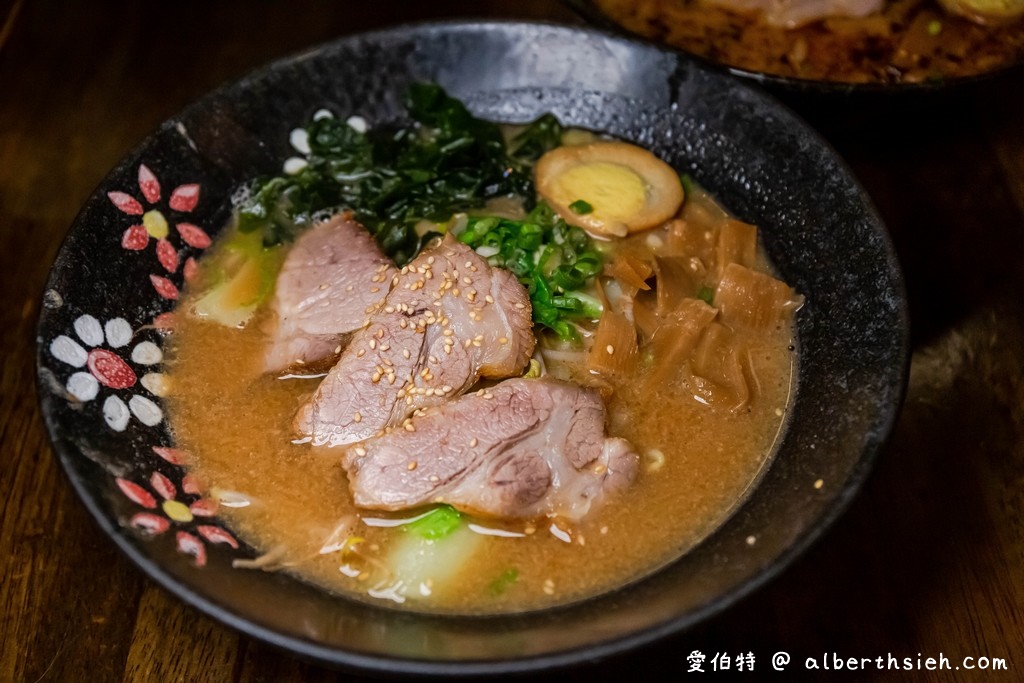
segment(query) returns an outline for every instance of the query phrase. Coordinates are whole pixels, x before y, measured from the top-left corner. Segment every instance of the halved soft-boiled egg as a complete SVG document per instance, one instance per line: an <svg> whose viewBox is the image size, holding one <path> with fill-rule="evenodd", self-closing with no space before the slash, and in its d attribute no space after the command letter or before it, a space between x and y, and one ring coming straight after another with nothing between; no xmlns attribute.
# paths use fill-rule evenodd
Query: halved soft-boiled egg
<svg viewBox="0 0 1024 683"><path fill-rule="evenodd" d="M584 145L559 147L544 154L535 167L537 191L568 224L579 226L598 238L618 237L657 226L674 216L681 206L684 196L680 178L673 168L645 149L624 142L602 141Z"/></svg>

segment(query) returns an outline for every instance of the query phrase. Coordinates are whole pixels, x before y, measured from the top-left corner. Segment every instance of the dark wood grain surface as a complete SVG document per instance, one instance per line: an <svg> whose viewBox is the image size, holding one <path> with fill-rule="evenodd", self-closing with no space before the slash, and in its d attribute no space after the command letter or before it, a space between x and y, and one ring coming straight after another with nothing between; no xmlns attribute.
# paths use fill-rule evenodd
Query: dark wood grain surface
<svg viewBox="0 0 1024 683"><path fill-rule="evenodd" d="M1024 142L1024 79L1016 77L936 98L835 104L803 97L791 101L844 156L872 195L891 230L907 275L914 328L914 354L907 402L891 442L861 495L826 537L782 576L732 609L691 631L609 662L552 675L551 680L650 680L685 676L688 653L756 653L754 678L772 674L769 656L778 649L794 657L786 680L799 680L807 657L947 657L955 668L966 657L1003 658L1008 671L860 671L854 680L1024 681ZM258 681L353 680L305 663L244 637L179 603L142 576L101 533L76 498L51 452L40 418L34 388L34 331L45 275L78 208L109 169L156 125L211 88L272 59L346 33L431 17L502 16L576 21L556 3L479 1L268 2L80 3L13 0L0 3L0 339L0 681Z"/></svg>

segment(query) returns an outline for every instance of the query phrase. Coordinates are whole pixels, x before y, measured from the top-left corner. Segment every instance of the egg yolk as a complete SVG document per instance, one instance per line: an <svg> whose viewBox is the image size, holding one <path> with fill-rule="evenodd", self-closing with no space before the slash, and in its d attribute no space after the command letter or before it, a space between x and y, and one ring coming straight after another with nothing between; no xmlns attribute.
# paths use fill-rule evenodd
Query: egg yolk
<svg viewBox="0 0 1024 683"><path fill-rule="evenodd" d="M554 193L566 206L577 200L584 200L592 206L597 219L623 222L642 211L646 202L646 187L644 181L635 171L623 165L607 162L593 162L574 165L558 176L553 184Z"/></svg>

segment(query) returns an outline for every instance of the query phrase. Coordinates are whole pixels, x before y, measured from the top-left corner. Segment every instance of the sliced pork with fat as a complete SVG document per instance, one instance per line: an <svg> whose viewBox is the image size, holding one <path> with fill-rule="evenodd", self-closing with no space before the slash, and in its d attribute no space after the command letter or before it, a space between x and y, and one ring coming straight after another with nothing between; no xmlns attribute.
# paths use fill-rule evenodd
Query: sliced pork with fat
<svg viewBox="0 0 1024 683"><path fill-rule="evenodd" d="M272 372L292 366L312 363L333 357L343 336L359 328L365 323L373 309L387 294L397 269L382 252L370 234L347 214L341 214L308 230L298 238L285 259L276 286L272 303L275 318L269 331L272 340L265 357L265 370Z"/></svg>
<svg viewBox="0 0 1024 683"><path fill-rule="evenodd" d="M812 22L835 17L863 17L881 10L884 5L883 0L709 0L709 4L738 12L759 12L766 23L773 26L788 28L795 28Z"/></svg>
<svg viewBox="0 0 1024 683"><path fill-rule="evenodd" d="M408 421L407 426L347 450L343 459L355 502L359 507L398 510L431 503L447 503L468 512L503 518L529 518L553 514L577 521L607 494L629 486L637 473L638 457L627 440L605 437L605 407L596 391L556 380L515 378L419 412Z"/></svg>
<svg viewBox="0 0 1024 683"><path fill-rule="evenodd" d="M369 325L358 331L308 403L298 410L294 429L317 445L341 445L362 441L401 421L417 409L441 402L465 392L482 377L503 378L518 374L528 361L535 344L528 293L509 271L493 269L469 247L449 237L436 246L425 250L392 279L391 293L371 318Z"/></svg>

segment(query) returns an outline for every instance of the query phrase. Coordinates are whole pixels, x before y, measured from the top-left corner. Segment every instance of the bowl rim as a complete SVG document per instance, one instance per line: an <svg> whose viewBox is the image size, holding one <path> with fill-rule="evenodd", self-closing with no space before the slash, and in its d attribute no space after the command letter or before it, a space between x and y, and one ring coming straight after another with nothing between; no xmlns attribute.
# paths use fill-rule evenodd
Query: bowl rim
<svg viewBox="0 0 1024 683"><path fill-rule="evenodd" d="M897 344L898 366L892 367L899 380L891 402L878 416L878 440L864 448L835 497L805 530L758 572L735 587L689 611L624 635L606 636L589 643L539 655L490 659L431 660L422 658L371 654L323 645L297 636L287 635L235 613L214 599L200 593L141 550L103 510L83 479L76 473L73 461L80 458L55 437L56 417L48 400L48 380L42 375L45 346L42 329L48 309L44 300L69 253L64 248L89 207L103 191L110 177L135 163L148 142L169 123L280 66L300 62L334 46L351 41L381 41L421 33L548 28L611 40L656 54L670 54L683 62L692 62L716 78L731 78L719 69L709 69L693 56L632 36L591 26L569 25L551 21L504 19L454 19L437 21L407 22L369 31L342 35L263 63L208 90L150 130L104 174L69 227L45 282L36 327L36 393L49 442L74 490L102 531L144 574L181 601L242 634L309 661L335 668L384 674L459 677L529 673L607 659L683 631L697 623L722 612L776 578L822 536L846 510L870 474L898 419L906 393L910 358L910 324L905 283L892 240L871 199L844 160L824 137L777 98L746 81L736 79L731 85L764 102L784 118L788 117L830 154L839 171L845 174L866 214L877 227L887 272L892 278L900 336ZM480 622L520 618L521 614L495 615L427 615L432 618ZM707 543L743 508L743 503L697 545ZM612 593L649 580L653 574L616 589ZM550 608L558 611L578 603ZM583 601L599 600L605 593Z"/></svg>

